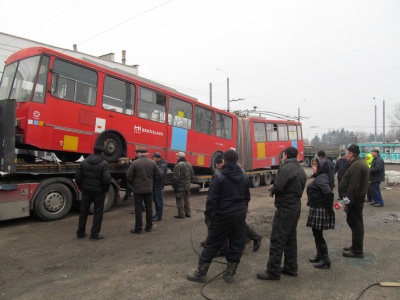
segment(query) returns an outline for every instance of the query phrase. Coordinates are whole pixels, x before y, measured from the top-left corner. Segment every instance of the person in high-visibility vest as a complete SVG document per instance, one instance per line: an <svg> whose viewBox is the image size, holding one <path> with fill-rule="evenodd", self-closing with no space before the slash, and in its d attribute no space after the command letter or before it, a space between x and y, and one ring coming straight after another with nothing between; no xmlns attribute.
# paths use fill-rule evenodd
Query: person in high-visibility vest
<svg viewBox="0 0 400 300"><path fill-rule="evenodd" d="M373 155L371 153L367 153L365 157L365 160L369 168L371 168L371 166L373 159ZM367 200L364 201L368 202L372 202L372 189L371 182L369 182L368 190L367 195Z"/></svg>
<svg viewBox="0 0 400 300"><path fill-rule="evenodd" d="M366 154L365 159L366 162L369 168L370 168L373 160L373 157L371 153L367 153L369 154Z"/></svg>

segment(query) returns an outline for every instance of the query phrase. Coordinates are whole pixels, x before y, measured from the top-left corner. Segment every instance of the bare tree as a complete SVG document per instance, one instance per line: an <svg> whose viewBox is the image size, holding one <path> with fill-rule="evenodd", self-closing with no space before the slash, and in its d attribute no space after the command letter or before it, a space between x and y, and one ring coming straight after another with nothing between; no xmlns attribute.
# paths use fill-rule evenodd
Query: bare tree
<svg viewBox="0 0 400 300"><path fill-rule="evenodd" d="M390 115L389 116L390 123L392 127L393 130L399 130L400 128L400 103L395 103L392 109L392 114Z"/></svg>

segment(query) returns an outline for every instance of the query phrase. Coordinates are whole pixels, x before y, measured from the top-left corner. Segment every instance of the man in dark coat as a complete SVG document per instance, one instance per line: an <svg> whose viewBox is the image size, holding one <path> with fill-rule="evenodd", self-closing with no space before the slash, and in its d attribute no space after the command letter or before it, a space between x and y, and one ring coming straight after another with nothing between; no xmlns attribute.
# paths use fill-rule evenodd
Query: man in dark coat
<svg viewBox="0 0 400 300"><path fill-rule="evenodd" d="M191 180L194 175L194 172L191 164L186 160L184 152L179 152L176 154L177 162L173 169L172 186L174 190L176 198L176 203L178 211L178 215L174 216L175 218L184 219L186 217L191 218L190 200L189 202L190 194L190 188Z"/></svg>
<svg viewBox="0 0 400 300"><path fill-rule="evenodd" d="M274 183L270 188L271 196L275 196L275 203L276 211L274 217L272 230L270 238L270 245L269 258L267 266L267 270L257 273L257 278L265 280L279 280L282 273L291 276L297 276L298 272L297 253L297 226L301 211L301 199L307 179L307 177L303 169L299 164L297 160L298 150L293 147L289 147L284 150L283 158L284 163L280 168L276 176ZM284 264L281 269L281 262L284 253Z"/></svg>
<svg viewBox="0 0 400 300"><path fill-rule="evenodd" d="M154 180L158 179L161 175L160 169L155 162L147 157L147 149L136 149L137 159L131 162L131 163L126 174L128 180L132 183L134 196L135 208L135 228L131 230L131 233L141 234L143 225L142 215L143 201L146 209L146 225L145 229L147 232L151 232L153 227L152 222L153 217L152 208L152 197Z"/></svg>
<svg viewBox="0 0 400 300"><path fill-rule="evenodd" d="M247 176L237 163L238 156L235 150L227 150L224 154L224 163L221 170L216 172L213 177L207 196L205 215L205 221L207 226L210 230L205 243L204 248L200 256L197 269L194 273L187 276L188 280L199 282L205 282L208 269L213 259L217 254L224 242L228 238L229 244L226 256L228 263L223 276L226 283L232 283L238 265L246 243L246 233L245 222L248 205L249 200L250 202L249 180Z"/></svg>
<svg viewBox="0 0 400 300"><path fill-rule="evenodd" d="M345 197L349 198L350 203L345 206L345 210L347 214L346 220L352 232L352 243L350 247L344 247L342 255L346 257L355 258L364 258L363 249L364 228L363 221L363 210L365 198L368 190L369 180L369 169L366 162L359 157L360 150L358 145L353 144L348 147L346 153L346 157L349 162L349 167L339 185L339 190Z"/></svg>
<svg viewBox="0 0 400 300"><path fill-rule="evenodd" d="M371 183L372 197L373 201L371 204L375 207L383 207L384 205L383 199L381 194L380 187L381 182L385 180L385 169L384 162L377 149L375 149L371 151L373 158L370 169L370 176L369 178Z"/></svg>
<svg viewBox="0 0 400 300"><path fill-rule="evenodd" d="M334 167L334 171L335 175L337 172L338 185L339 187L340 182L342 179L348 168L349 164L346 158L346 153L344 152L343 151L340 155L342 156L337 160L335 165ZM337 200L341 200L343 199L343 195L342 195L339 190L339 199Z"/></svg>
<svg viewBox="0 0 400 300"><path fill-rule="evenodd" d="M98 146L94 147L94 154L89 156L82 161L75 174L75 178L77 185L81 191L82 195L80 214L78 228L76 233L78 238L84 238L87 236L86 231L86 224L89 212L89 209L92 202L94 203L94 210L93 223L92 225L90 239L95 240L103 239L104 235L99 235L101 228L105 198L105 194L109 190L111 183L111 176L108 164L102 157L103 148Z"/></svg>
<svg viewBox="0 0 400 300"><path fill-rule="evenodd" d="M156 212L152 219L155 221L160 221L162 220L163 212L163 191L165 183L165 180L168 168L167 166L167 162L164 160L159 152L155 152L152 156L154 161L156 162L158 167L159 167L161 174L159 178L155 180L153 188L153 201L155 205L155 210Z"/></svg>

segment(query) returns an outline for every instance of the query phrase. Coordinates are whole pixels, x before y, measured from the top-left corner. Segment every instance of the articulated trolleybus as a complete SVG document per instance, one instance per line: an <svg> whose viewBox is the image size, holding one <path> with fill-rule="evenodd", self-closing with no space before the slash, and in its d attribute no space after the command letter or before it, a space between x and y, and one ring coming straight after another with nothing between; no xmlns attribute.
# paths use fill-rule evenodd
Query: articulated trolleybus
<svg viewBox="0 0 400 300"><path fill-rule="evenodd" d="M75 58L40 46L17 51L7 59L0 86L0 141L2 145L0 152L0 171L5 179L6 174L23 173L41 173L38 169L20 168L17 163L23 158L25 164L35 163L37 150L52 152L61 160L61 165L67 165L92 152L94 146L104 147L104 157L111 164L117 163L121 157L134 158L136 149L145 148L151 153L160 152L171 168L176 162L175 154L179 151L185 152L187 160L192 164L197 174L212 174L215 170L215 159L228 149L237 149L242 167L248 172L275 168L279 167L281 151L290 145L299 149L299 161L303 160L303 143L301 123L287 120L270 120L253 117L240 117L204 104L191 97L165 86L135 75L92 62ZM34 191L28 191L30 210L38 208L46 210L46 194L38 200ZM266 184L270 183L271 174L262 173L254 175L254 186L259 182ZM59 218L61 214L56 214L64 202L52 206L51 219ZM72 183L58 182L54 192L61 187L73 190ZM64 169L59 167L57 177L63 178ZM71 202L77 199L72 190ZM70 167L66 173L73 174ZM21 151L25 151L23 156L19 157ZM42 183L38 181L38 188Z"/></svg>

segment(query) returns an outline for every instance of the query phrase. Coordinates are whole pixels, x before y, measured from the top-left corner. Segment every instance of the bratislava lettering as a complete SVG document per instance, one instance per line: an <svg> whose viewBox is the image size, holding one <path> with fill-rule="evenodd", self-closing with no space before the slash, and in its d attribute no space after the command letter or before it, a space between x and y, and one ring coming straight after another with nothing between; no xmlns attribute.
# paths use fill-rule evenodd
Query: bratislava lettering
<svg viewBox="0 0 400 300"><path fill-rule="evenodd" d="M144 128L143 128L140 126L134 126L134 132L137 133L147 133L155 135L163 136L163 132L158 131L150 129Z"/></svg>

